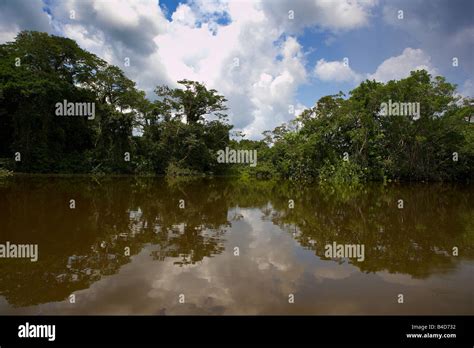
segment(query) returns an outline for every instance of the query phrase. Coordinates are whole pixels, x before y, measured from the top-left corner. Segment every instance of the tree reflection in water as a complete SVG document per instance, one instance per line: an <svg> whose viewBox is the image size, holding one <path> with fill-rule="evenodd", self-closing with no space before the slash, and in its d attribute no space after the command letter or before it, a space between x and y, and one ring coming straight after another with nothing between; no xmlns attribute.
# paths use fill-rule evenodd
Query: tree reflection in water
<svg viewBox="0 0 474 348"><path fill-rule="evenodd" d="M365 244L365 261L335 260L352 263L362 272L385 272L406 274L423 279L434 273L451 272L461 260L472 260L474 255L474 212L472 206L474 191L472 186L459 186L447 184L383 185L374 184L353 188L339 188L320 186L301 187L288 182L250 181L231 179L204 179L176 182L153 178L112 178L93 180L87 177L45 177L15 176L0 184L0 242L34 243L39 245L39 261L35 263L24 260L0 259L0 293L11 305L19 307L64 300L73 292L87 288L104 276L115 274L147 245L152 245L151 257L158 262L171 258L177 267L186 267L197 264L234 247L226 244L226 236L232 229L233 224L245 219L239 209L259 209L262 220L270 221L285 231L303 247L314 251L315 256L324 260L324 245L334 243ZM69 199L76 199L76 209L69 209ZM404 199L404 209L397 209L397 199ZM452 257L453 246L459 248L459 257ZM295 206L292 210L287 202L294 199ZM178 204L181 199L186 203L182 210Z"/></svg>

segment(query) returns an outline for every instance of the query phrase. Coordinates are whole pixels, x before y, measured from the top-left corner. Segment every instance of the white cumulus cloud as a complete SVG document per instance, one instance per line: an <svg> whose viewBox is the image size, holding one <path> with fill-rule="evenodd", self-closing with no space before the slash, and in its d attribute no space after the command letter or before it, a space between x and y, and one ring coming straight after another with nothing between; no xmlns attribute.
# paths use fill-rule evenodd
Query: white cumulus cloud
<svg viewBox="0 0 474 348"><path fill-rule="evenodd" d="M401 55L388 58L377 67L375 73L368 75L368 79L374 79L381 82L386 82L390 80L400 79L408 77L411 71L426 69L430 74L435 75L438 73L436 68L431 64L431 57L422 50L421 49L405 48Z"/></svg>
<svg viewBox="0 0 474 348"><path fill-rule="evenodd" d="M340 0L336 1L324 0L298 1L290 0L273 0L261 2L263 9L276 24L289 31L299 31L305 28L312 27L335 31L340 31L354 29L368 25L372 8L379 2L375 0Z"/></svg>
<svg viewBox="0 0 474 348"><path fill-rule="evenodd" d="M343 61L327 61L323 59L319 59L317 63L314 70L315 75L322 81L343 82L351 82L358 83L362 78L362 76L351 69L349 65L344 63Z"/></svg>
<svg viewBox="0 0 474 348"><path fill-rule="evenodd" d="M177 86L176 81L183 79L190 79L205 83L209 88L215 88L228 99L230 121L239 130L243 130L249 138L260 138L261 133L295 117L289 112L290 106L299 110L304 107L297 97L298 88L307 81L305 53L295 34L306 28L319 28L327 31L338 32L357 28L368 25L376 0L353 0L329 1L325 0L297 1L278 0L266 1L191 0L180 3L170 17L166 17L156 0L118 0L114 1L92 0L71 0L43 2L39 0L20 0L2 5L2 21L8 22L10 30L4 29L1 39L11 38L14 31L27 28L58 33L77 41L79 45L118 66L152 98L155 86L162 84ZM359 75L335 62L324 62L315 71L322 78L334 78L338 81L356 81ZM294 20L288 17L290 9L294 14ZM48 13L44 11L43 7L48 7Z"/></svg>

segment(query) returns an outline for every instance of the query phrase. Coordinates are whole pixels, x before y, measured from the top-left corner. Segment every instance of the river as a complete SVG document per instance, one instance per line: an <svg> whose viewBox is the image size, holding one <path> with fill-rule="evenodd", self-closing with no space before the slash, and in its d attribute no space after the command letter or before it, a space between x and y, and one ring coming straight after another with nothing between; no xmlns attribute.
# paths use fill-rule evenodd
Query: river
<svg viewBox="0 0 474 348"><path fill-rule="evenodd" d="M358 187L339 187L225 178L185 180L181 179L119 177L98 178L17 175L0 181L0 243L37 244L39 256L37 262L24 258L0 258L0 314L357 314L474 314L474 185L430 183L406 184L368 184ZM364 255L327 255L328 245L359 246Z"/></svg>

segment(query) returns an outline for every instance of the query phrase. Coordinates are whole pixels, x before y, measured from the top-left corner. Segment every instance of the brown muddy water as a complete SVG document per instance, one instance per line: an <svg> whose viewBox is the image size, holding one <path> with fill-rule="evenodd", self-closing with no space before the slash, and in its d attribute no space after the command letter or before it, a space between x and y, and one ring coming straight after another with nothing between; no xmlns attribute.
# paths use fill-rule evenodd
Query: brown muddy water
<svg viewBox="0 0 474 348"><path fill-rule="evenodd" d="M329 187L293 185L287 182L245 181L234 179L200 179L189 182L150 178L112 178L15 176L0 181L0 245L5 250L0 260L0 314L474 314L474 185L430 184L368 185L358 188ZM5 254L7 242L11 245L29 244L38 246L37 262ZM342 248L347 253L330 255L328 245Z"/></svg>

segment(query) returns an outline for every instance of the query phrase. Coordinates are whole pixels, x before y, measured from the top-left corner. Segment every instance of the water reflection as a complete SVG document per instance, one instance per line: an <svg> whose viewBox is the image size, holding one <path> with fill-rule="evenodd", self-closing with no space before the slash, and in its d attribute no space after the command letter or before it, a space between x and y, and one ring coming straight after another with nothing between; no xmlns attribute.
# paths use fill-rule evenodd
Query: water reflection
<svg viewBox="0 0 474 348"><path fill-rule="evenodd" d="M244 181L224 179L205 179L188 182L174 182L152 178L112 178L102 179L17 176L0 185L0 242L30 243L39 244L39 261L35 263L26 260L0 259L0 313L141 314L224 314L296 313L303 314L351 313L364 314L393 313L473 313L474 226L473 187L435 184L386 186L372 185L356 189L336 189L328 187L309 187L265 181ZM365 259L362 263L352 259L329 260L324 255L324 245L334 243L365 244ZM397 304L395 297L402 291L407 299L404 305ZM74 292L78 303L69 304L66 298ZM178 303L178 294L186 294L185 304ZM295 304L288 304L289 293L296 295ZM69 199L76 199L76 209L69 209ZM399 199L405 201L403 210L396 207ZM453 247L459 248L459 256L453 256ZM294 200L294 209L290 208L289 199Z"/></svg>

